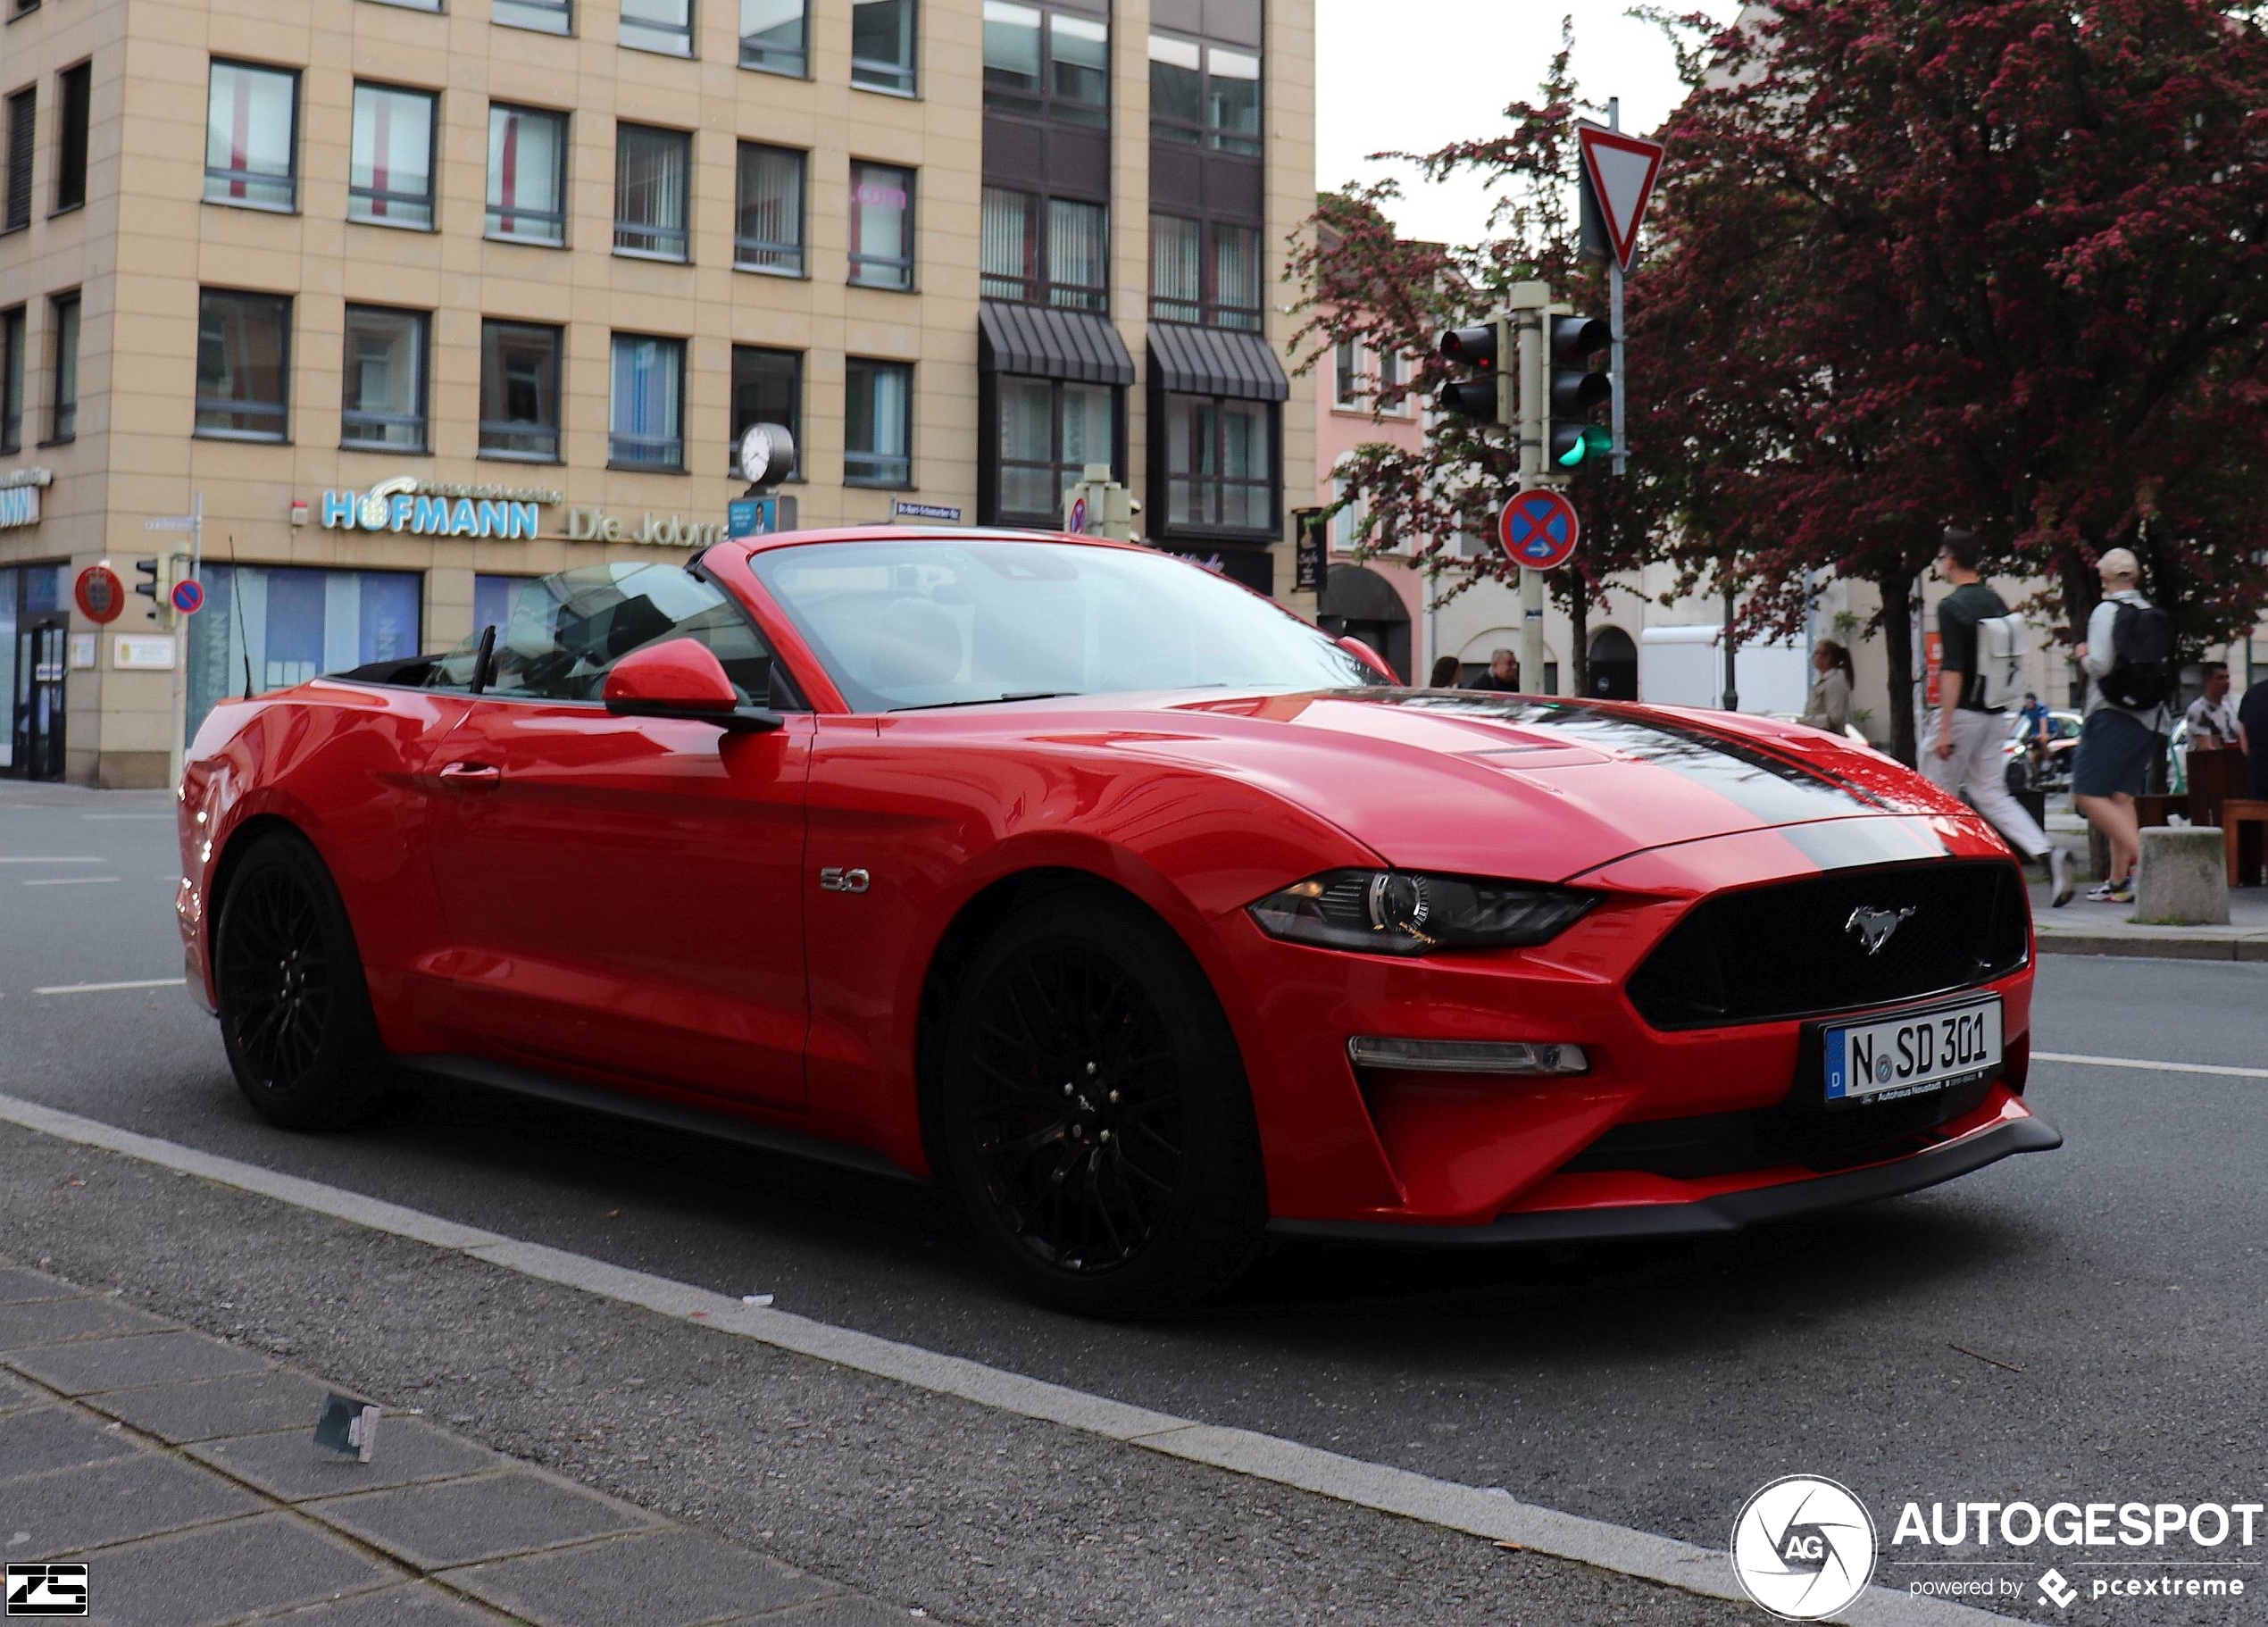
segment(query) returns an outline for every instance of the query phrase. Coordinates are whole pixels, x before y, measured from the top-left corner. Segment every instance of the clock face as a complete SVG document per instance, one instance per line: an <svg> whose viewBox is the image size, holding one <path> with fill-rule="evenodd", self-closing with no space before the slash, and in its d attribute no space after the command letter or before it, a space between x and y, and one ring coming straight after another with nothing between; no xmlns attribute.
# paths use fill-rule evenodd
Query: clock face
<svg viewBox="0 0 2268 1627"><path fill-rule="evenodd" d="M769 437L763 433L761 426L752 426L743 433L740 444L740 460L743 478L752 482L761 480L769 466L771 450Z"/></svg>

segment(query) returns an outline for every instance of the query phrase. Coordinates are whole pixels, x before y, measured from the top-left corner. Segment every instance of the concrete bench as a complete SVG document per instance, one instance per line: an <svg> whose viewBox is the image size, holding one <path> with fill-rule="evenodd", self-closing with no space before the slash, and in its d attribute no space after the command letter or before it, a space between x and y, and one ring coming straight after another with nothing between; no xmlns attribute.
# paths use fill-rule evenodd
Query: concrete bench
<svg viewBox="0 0 2268 1627"><path fill-rule="evenodd" d="M2140 862L2136 879L2136 902L2133 920L2140 924L2223 925L2230 922L2227 863L2222 830L2217 826L2198 827L2147 827L2140 830Z"/></svg>

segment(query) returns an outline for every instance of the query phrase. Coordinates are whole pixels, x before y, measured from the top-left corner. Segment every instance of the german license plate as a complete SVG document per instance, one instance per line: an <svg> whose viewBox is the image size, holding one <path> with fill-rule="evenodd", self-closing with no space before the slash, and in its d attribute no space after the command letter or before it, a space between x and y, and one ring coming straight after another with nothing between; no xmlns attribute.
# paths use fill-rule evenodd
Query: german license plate
<svg viewBox="0 0 2268 1627"><path fill-rule="evenodd" d="M1970 1083L1996 1072L2002 1059L2002 1005L1997 996L1958 1005L1824 1029L1825 1100L1829 1106L1894 1099Z"/></svg>

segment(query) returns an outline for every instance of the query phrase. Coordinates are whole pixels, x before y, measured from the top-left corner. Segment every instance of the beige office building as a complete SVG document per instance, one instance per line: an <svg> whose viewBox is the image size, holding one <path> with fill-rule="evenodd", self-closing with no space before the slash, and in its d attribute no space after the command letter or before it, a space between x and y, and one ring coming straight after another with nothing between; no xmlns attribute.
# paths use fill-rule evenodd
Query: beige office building
<svg viewBox="0 0 2268 1627"><path fill-rule="evenodd" d="M191 732L218 697L452 643L507 612L515 582L573 563L685 553L720 530L744 486L731 446L750 421L786 422L801 452L790 494L805 527L912 520L1049 525L1082 464L1108 461L1143 502L1142 534L1294 602L1282 471L1313 468L1313 399L1287 389L1281 255L1313 200L1312 0L0 0L0 773L120 786L163 784L176 714ZM201 611L155 622L134 590L138 560L202 546ZM72 604L79 573L105 562L124 585L122 613L100 622Z"/></svg>

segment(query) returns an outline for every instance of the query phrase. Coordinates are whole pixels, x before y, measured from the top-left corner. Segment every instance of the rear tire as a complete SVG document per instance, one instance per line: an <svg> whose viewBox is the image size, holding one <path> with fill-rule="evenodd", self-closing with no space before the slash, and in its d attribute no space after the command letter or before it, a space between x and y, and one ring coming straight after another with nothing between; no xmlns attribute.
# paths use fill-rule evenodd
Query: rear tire
<svg viewBox="0 0 2268 1627"><path fill-rule="evenodd" d="M302 836L279 831L260 837L235 869L221 911L214 954L218 1010L225 1049L238 1085L254 1109L272 1124L315 1131L341 1128L364 1119L375 1109L385 1089L381 1050L347 912L320 857Z"/></svg>
<svg viewBox="0 0 2268 1627"><path fill-rule="evenodd" d="M989 1255L1029 1292L1072 1312L1105 1316L1157 1315L1180 1310L1223 1289L1244 1271L1259 1247L1268 1208L1257 1130L1232 1033L1199 967L1170 930L1132 904L1096 890L1055 893L1016 913L985 943L956 992L938 1097L939 1130L950 1175Z"/></svg>

